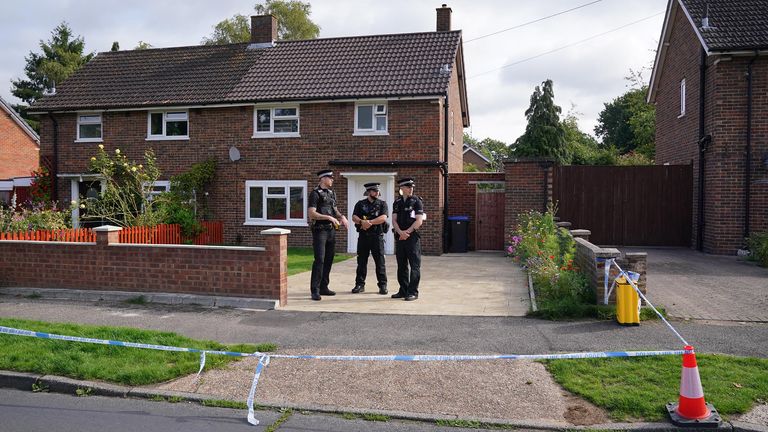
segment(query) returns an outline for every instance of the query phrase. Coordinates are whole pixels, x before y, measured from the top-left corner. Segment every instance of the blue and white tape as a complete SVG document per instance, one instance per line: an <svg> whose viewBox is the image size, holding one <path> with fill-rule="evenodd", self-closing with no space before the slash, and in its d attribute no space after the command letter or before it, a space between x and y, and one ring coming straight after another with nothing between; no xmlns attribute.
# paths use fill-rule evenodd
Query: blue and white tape
<svg viewBox="0 0 768 432"><path fill-rule="evenodd" d="M256 368L247 400L248 412L247 421L253 425L258 425L259 421L255 417L253 405L256 390L260 376L272 358L312 360L352 361L404 361L408 362L429 361L479 361L502 360L541 360L636 357L671 355L681 355L689 352L685 350L591 352L554 354L519 355L515 354L489 355L374 355L370 356L350 355L303 355L269 354L261 352L246 353L240 352L210 350L100 339L61 335L0 326L0 334L30 337L44 339L127 347L177 352L199 353L201 358L198 376L205 367L206 354L242 357L258 357L259 361Z"/></svg>

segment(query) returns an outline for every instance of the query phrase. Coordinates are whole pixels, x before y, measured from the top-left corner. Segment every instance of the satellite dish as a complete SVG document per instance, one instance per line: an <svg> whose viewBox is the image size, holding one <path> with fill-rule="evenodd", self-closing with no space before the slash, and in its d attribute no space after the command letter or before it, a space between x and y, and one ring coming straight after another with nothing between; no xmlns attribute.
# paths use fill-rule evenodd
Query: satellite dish
<svg viewBox="0 0 768 432"><path fill-rule="evenodd" d="M234 162L240 160L241 156L239 150L235 147L233 146L229 148L229 156L230 160Z"/></svg>

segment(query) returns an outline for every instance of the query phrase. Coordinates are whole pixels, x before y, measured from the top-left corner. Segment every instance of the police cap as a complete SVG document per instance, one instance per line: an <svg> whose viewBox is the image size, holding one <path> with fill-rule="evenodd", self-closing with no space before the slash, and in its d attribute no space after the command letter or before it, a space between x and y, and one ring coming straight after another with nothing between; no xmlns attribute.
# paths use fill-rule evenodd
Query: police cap
<svg viewBox="0 0 768 432"><path fill-rule="evenodd" d="M409 187L413 187L415 184L415 182L413 178L403 178L398 181L398 185L401 187L405 186Z"/></svg>
<svg viewBox="0 0 768 432"><path fill-rule="evenodd" d="M326 169L324 170L318 171L317 174L318 178L329 177L333 177L334 175L333 170Z"/></svg>

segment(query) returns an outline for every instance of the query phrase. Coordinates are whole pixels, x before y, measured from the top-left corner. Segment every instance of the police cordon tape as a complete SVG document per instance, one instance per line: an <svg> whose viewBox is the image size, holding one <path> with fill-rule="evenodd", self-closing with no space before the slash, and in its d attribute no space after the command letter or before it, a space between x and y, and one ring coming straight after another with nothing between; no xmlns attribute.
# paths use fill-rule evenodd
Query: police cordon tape
<svg viewBox="0 0 768 432"><path fill-rule="evenodd" d="M478 355L384 355L362 356L340 355L302 355L270 354L262 352L245 353L241 352L210 350L100 339L54 334L0 326L0 334L30 337L44 339L127 347L135 348L200 354L200 367L198 371L198 376L204 368L207 355L221 355L239 357L258 357L259 361L257 365L247 401L248 411L248 423L258 425L259 421L255 418L253 404L257 385L261 374L272 358L316 360L351 361L475 361L502 360L541 360L639 357L669 355L681 355L693 352L685 350L635 351L618 351L528 355L524 354Z"/></svg>

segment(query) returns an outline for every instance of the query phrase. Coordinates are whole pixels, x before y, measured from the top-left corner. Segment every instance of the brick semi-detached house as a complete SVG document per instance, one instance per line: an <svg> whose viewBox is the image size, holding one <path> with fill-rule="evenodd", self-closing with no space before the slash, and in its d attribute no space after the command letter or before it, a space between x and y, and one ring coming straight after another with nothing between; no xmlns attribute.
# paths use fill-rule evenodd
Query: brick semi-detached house
<svg viewBox="0 0 768 432"><path fill-rule="evenodd" d="M647 100L656 105L656 162L662 164L693 164L694 181L692 225L692 243L699 249L709 253L731 254L744 245L744 238L755 232L768 231L768 2L764 0L669 0Z"/></svg>
<svg viewBox="0 0 768 432"><path fill-rule="evenodd" d="M13 192L20 187L25 189L29 186L31 173L39 167L39 138L37 134L4 99L0 98L0 204L6 204L10 203Z"/></svg>
<svg viewBox="0 0 768 432"><path fill-rule="evenodd" d="M422 230L424 253L441 254L445 246L444 223L449 172L462 172L463 128L469 125L461 31L450 31L451 8L437 8L437 32L329 38L297 41L276 41L277 21L273 16L253 16L251 43L110 52L101 53L31 108L41 118L41 153L55 162L58 200L65 203L82 195L99 180L88 173L88 162L100 143L110 152L118 148L131 159L139 161L146 149L153 149L165 181L157 184L164 188L169 178L186 170L194 163L215 157L218 166L208 199L213 218L224 221L225 242L259 244L258 232L270 227L290 228L289 245L311 245L307 214L307 195L317 185L316 171L330 167L336 172L335 188L342 211L351 217L352 206L363 197L363 183L379 180L390 209L396 193L395 178L411 176L416 179L416 194L423 197L428 218ZM356 251L355 229L338 236L338 251ZM391 231L386 245L389 253L394 251Z"/></svg>

